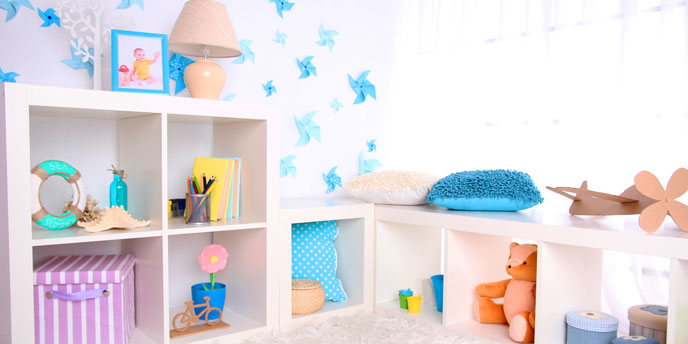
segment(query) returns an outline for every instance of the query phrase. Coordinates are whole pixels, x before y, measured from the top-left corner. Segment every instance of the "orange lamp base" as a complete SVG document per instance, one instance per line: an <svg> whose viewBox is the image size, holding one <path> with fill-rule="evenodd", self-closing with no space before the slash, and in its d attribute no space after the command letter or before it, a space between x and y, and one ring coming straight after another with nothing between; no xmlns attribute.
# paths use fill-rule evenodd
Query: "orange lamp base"
<svg viewBox="0 0 688 344"><path fill-rule="evenodd" d="M184 72L184 81L189 90L191 97L195 98L214 99L219 99L220 96L225 83L225 72L222 67L210 60L204 59L200 59L195 62L187 66Z"/></svg>

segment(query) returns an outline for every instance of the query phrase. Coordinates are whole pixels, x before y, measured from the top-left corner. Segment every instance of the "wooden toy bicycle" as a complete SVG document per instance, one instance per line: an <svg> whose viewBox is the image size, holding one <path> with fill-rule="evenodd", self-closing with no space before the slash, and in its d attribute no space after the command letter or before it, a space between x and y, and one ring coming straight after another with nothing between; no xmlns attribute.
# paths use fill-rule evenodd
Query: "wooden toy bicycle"
<svg viewBox="0 0 688 344"><path fill-rule="evenodd" d="M219 308L210 306L210 297L206 296L205 295L203 304L194 305L192 301L185 302L186 308L184 312L176 314L173 320L174 331L183 332L189 329L192 324L200 320L201 317L205 316L205 323L210 326L214 326L222 321L222 312ZM213 320L208 319L209 314L214 311L218 311L219 315L217 319ZM205 307L200 313L196 314L195 309ZM180 327L176 327L179 322Z"/></svg>

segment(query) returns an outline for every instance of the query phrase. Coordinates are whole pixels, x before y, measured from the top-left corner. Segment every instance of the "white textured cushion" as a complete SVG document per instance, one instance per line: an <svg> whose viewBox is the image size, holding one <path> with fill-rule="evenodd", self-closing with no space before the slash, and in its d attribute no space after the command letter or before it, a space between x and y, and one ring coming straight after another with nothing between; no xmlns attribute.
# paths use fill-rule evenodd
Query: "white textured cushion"
<svg viewBox="0 0 688 344"><path fill-rule="evenodd" d="M379 171L360 175L354 178L343 187L351 196L369 202L380 204L409 205L417 205L427 203L428 192L437 181L439 177L423 173L410 171Z"/></svg>

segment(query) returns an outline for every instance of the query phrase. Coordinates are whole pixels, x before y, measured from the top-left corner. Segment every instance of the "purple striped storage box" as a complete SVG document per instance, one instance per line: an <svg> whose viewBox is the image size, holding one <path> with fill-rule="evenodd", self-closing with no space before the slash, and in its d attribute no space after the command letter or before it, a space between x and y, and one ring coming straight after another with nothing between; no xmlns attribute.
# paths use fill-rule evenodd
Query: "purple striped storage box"
<svg viewBox="0 0 688 344"><path fill-rule="evenodd" d="M35 344L82 344L127 343L135 327L134 284L134 255L100 255L94 256L84 255L82 256L55 256L41 262L34 267L34 296Z"/></svg>

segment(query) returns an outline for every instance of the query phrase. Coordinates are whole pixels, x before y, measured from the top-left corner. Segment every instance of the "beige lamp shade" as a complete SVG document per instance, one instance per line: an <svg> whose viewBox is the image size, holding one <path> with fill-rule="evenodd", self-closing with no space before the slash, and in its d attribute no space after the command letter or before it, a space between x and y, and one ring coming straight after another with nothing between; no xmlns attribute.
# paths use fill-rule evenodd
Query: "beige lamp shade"
<svg viewBox="0 0 688 344"><path fill-rule="evenodd" d="M192 56L223 57L236 57L242 54L240 47L225 5L219 2L210 0L193 0L186 2L177 20L169 37L169 50L184 55ZM204 49L207 49L207 54L204 54Z"/></svg>

